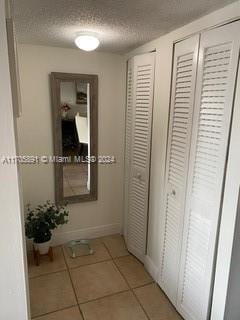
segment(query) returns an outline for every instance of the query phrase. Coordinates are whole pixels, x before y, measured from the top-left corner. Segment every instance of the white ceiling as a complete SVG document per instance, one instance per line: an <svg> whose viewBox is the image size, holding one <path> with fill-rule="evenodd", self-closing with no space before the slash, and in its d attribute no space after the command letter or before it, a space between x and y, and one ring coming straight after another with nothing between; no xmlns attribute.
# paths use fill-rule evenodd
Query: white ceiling
<svg viewBox="0 0 240 320"><path fill-rule="evenodd" d="M124 53L148 41L160 36L210 12L235 1L233 0L14 0L14 11L18 42L25 43L65 47L75 47L73 42L77 32L82 31L92 31L98 33L101 44L98 50L107 52Z"/></svg>

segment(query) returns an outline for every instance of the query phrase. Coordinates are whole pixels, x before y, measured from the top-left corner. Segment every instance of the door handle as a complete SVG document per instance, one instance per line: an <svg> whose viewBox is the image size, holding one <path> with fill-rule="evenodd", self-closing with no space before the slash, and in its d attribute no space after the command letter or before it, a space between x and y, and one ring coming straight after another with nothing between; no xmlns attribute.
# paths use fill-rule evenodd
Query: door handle
<svg viewBox="0 0 240 320"><path fill-rule="evenodd" d="M176 190L174 189L172 189L171 194L172 196L176 196Z"/></svg>

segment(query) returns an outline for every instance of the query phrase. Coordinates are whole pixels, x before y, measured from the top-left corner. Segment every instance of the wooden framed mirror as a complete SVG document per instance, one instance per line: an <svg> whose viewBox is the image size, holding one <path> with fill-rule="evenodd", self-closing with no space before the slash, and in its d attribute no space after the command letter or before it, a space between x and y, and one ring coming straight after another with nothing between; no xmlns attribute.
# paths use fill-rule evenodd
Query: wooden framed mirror
<svg viewBox="0 0 240 320"><path fill-rule="evenodd" d="M98 176L97 172L98 148L98 75L78 74L51 72L51 78L52 107L53 123L54 155L56 159L54 163L55 169L55 197L56 203L61 204L72 203L97 200L97 184Z"/></svg>

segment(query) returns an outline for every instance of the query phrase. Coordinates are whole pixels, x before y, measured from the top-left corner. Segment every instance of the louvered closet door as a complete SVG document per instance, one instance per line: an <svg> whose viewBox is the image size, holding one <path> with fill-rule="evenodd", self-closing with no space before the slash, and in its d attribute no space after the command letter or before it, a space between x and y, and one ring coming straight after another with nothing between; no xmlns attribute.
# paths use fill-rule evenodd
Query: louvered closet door
<svg viewBox="0 0 240 320"><path fill-rule="evenodd" d="M127 86L126 109L126 113L125 120L126 124L125 135L125 157L124 180L124 211L125 209L124 216L124 232L125 240L127 237L127 228L129 209L129 188L130 178L131 156L132 134L132 129L133 119L132 121L133 113L132 109L133 107L133 58L128 61L127 70Z"/></svg>
<svg viewBox="0 0 240 320"><path fill-rule="evenodd" d="M177 307L180 312L186 319L203 320L207 319L208 315L209 300L211 296L211 289L213 273L215 247L219 220L225 167L233 101L239 50L239 39L240 23L237 22L203 33L201 37L198 72L196 90L196 99L191 147L189 174L186 202L186 210L183 237L183 243Z"/></svg>
<svg viewBox="0 0 240 320"><path fill-rule="evenodd" d="M146 243L148 205L149 180L150 162L151 135L152 121L153 95L154 71L154 66L155 54L153 53L146 54L134 57L133 99L132 130L131 153L130 181L129 182L129 208L127 224L127 244L128 250L134 254L138 258L143 261L145 255Z"/></svg>
<svg viewBox="0 0 240 320"><path fill-rule="evenodd" d="M171 106L168 139L167 161L165 191L165 201L162 210L164 213L164 220L161 231L162 237L161 259L159 283L174 304L176 304L177 296L178 277L179 271L182 234L184 215L184 208L186 188L186 182L188 170L189 151L191 138L192 120L196 74L199 40L199 35L193 37L176 44L174 50L174 59L172 83Z"/></svg>

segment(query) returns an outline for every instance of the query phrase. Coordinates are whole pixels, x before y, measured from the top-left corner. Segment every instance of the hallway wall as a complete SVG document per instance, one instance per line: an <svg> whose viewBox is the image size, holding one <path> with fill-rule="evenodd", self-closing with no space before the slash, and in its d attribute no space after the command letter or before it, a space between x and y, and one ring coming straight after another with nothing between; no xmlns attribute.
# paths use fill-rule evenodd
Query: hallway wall
<svg viewBox="0 0 240 320"><path fill-rule="evenodd" d="M99 79L99 155L115 155L117 162L111 165L99 165L98 188L98 200L94 201L69 205L70 213L70 223L57 231L55 238L56 243L76 237L87 237L119 232L122 226L123 196L123 172L125 116L124 108L125 62L124 57L114 54L108 54L95 52L91 53L85 53L77 49L69 49L53 47L26 45L19 45L20 82L22 94L22 115L18 120L18 130L20 154L25 155L53 155L53 142L49 74L53 72L59 72L97 74ZM48 199L54 200L54 169L52 164L43 165L21 165L24 203L38 204Z"/></svg>
<svg viewBox="0 0 240 320"><path fill-rule="evenodd" d="M0 0L0 71L0 110L1 114L0 121L0 135L1 139L0 146L0 157L2 161L0 163L0 194L1 212L0 237L0 318L6 320L16 319L23 320L29 320L28 283L25 244L24 242L23 217L21 205L20 184L17 163L8 164L4 162L4 157L13 156L17 156L17 144L15 134L15 121L13 111L12 97L10 76L8 52L6 27L5 6L5 2Z"/></svg>

